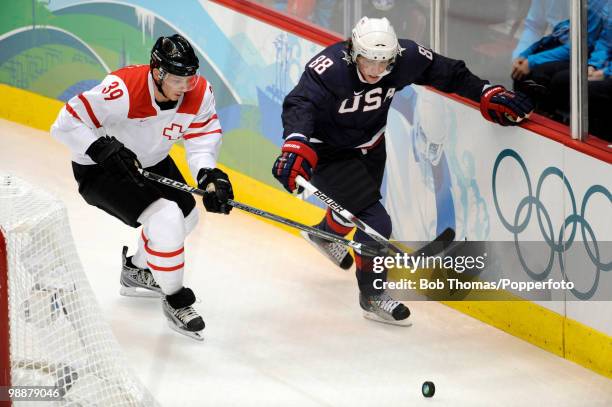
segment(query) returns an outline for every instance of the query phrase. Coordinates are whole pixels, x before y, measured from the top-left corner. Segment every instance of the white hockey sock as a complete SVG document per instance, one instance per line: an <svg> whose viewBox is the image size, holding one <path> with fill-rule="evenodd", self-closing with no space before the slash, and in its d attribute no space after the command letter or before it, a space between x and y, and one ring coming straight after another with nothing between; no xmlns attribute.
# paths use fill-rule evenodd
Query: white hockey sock
<svg viewBox="0 0 612 407"><path fill-rule="evenodd" d="M145 240L148 240L144 233L144 227L143 227L138 239L138 248L132 259L132 263L139 268L148 268L145 247ZM199 220L199 212L197 207L194 207L190 213L184 218L185 224L185 237L191 233L196 226ZM154 211L159 209L160 205L155 205L155 203L146 209L139 218L139 222L144 224L144 220L149 218L154 212ZM150 213L146 214L148 210Z"/></svg>
<svg viewBox="0 0 612 407"><path fill-rule="evenodd" d="M139 252L141 242L147 266L151 271L156 281L165 295L173 294L183 287L184 262L184 253L185 221L182 212L176 203L165 199L159 199L147 208L139 218L139 222L144 225L139 241Z"/></svg>
<svg viewBox="0 0 612 407"><path fill-rule="evenodd" d="M199 220L199 212L197 207L194 207L190 213L185 217L185 236L188 236L193 230L197 224Z"/></svg>
<svg viewBox="0 0 612 407"><path fill-rule="evenodd" d="M179 291L183 286L184 264L184 250L183 246L175 250L170 250L162 251L151 246L151 241L144 242L147 255L147 266L151 271L156 281L165 295L170 295Z"/></svg>
<svg viewBox="0 0 612 407"><path fill-rule="evenodd" d="M145 241L146 238L144 234L144 226L139 235L138 244L138 248L136 252L133 256L131 260L134 265L140 268L147 268L146 262Z"/></svg>

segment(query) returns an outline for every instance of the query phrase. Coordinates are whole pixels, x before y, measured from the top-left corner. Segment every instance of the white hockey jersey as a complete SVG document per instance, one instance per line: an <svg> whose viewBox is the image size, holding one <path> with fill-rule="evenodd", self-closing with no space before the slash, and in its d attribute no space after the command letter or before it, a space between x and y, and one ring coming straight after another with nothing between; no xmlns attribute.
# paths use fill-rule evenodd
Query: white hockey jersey
<svg viewBox="0 0 612 407"><path fill-rule="evenodd" d="M126 67L111 73L97 86L70 99L62 109L51 129L51 135L69 147L72 152L72 160L80 164L89 165L94 163L85 152L96 139L105 135L113 136L136 154L143 167L153 166L165 158L173 144L180 140L184 141L188 162L192 175L196 176L200 168L215 168L221 142L222 130L215 109L215 103L211 85L201 75L194 89L182 95L174 109L160 110L154 99L154 83L149 71L149 65L136 65Z"/></svg>

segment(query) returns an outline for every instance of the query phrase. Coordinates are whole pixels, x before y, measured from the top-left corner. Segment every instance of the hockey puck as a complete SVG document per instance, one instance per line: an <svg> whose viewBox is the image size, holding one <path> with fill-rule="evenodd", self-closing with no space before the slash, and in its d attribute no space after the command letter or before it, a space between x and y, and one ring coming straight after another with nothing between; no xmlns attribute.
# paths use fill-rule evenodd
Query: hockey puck
<svg viewBox="0 0 612 407"><path fill-rule="evenodd" d="M428 398L432 397L435 393L435 386L433 382L429 381L425 381L422 385L422 393L424 397Z"/></svg>

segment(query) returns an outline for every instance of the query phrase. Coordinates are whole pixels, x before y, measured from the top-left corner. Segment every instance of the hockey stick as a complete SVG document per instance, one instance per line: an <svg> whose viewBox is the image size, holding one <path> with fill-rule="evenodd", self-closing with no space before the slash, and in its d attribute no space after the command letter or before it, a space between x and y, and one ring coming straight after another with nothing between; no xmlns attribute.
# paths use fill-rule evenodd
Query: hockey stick
<svg viewBox="0 0 612 407"><path fill-rule="evenodd" d="M404 254L405 251L397 247L387 239L332 199L332 198L326 195L308 181L298 175L295 182L310 194L316 197L333 211L345 219L350 222L392 253ZM432 241L422 247L417 251L425 256L433 255L442 252L452 243L455 238L455 231L451 228L447 228Z"/></svg>
<svg viewBox="0 0 612 407"><path fill-rule="evenodd" d="M382 256L386 251L382 247L378 248L353 241L332 234L271 213L239 202L228 198L228 204L233 207L258 216L301 230L326 240L353 248L355 250L365 253L369 256ZM171 187L200 196L204 195L205 191L198 188L192 187L186 184L145 170L140 169L141 174L146 178Z"/></svg>

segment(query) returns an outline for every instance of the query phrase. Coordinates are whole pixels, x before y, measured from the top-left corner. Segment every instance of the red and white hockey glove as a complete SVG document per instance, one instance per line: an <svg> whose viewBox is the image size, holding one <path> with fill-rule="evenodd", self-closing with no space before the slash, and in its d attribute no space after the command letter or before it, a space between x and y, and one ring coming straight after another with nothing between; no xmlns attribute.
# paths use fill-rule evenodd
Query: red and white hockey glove
<svg viewBox="0 0 612 407"><path fill-rule="evenodd" d="M516 125L528 117L534 109L534 105L531 99L525 94L521 92L514 92L506 89L500 85L487 88L482 92L480 103L480 110L485 119L499 124L503 126L511 126Z"/></svg>
<svg viewBox="0 0 612 407"><path fill-rule="evenodd" d="M310 180L313 171L316 166L318 159L316 152L306 138L302 136L290 136L285 141L281 150L281 154L274 163L272 170L273 176L291 193L297 188L296 181L296 177L300 175L307 180ZM303 189L299 187L298 192Z"/></svg>

